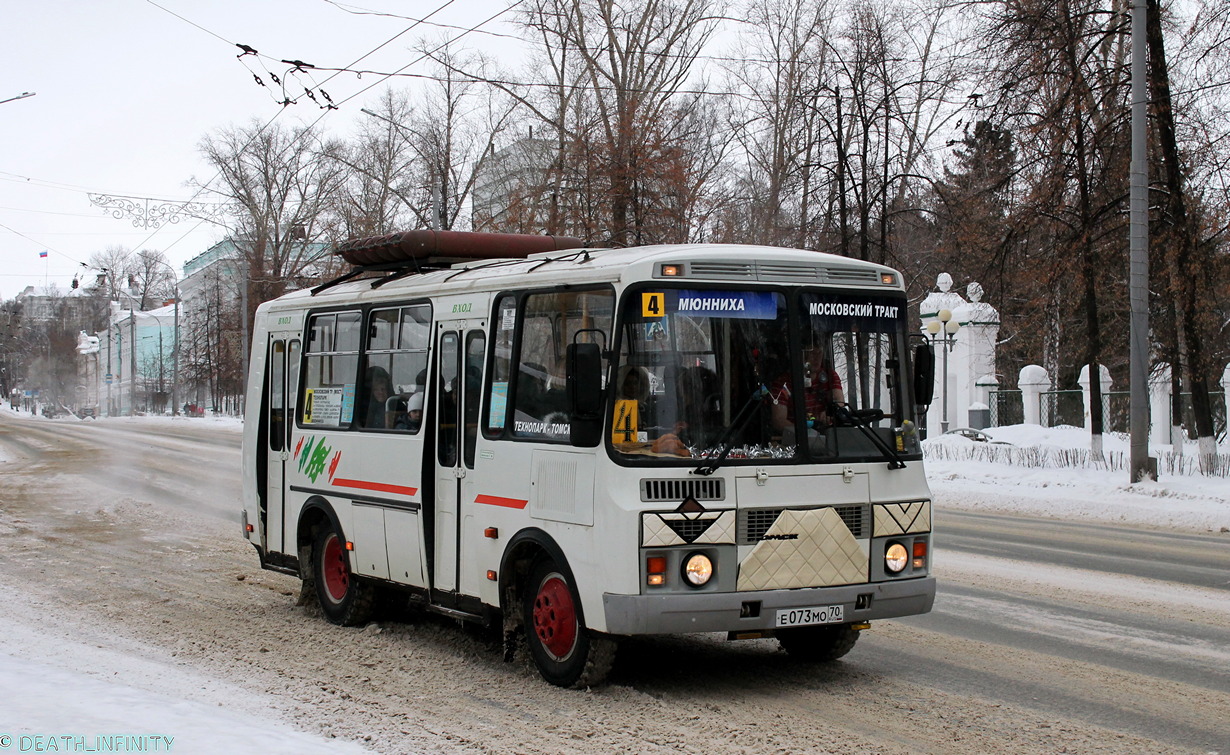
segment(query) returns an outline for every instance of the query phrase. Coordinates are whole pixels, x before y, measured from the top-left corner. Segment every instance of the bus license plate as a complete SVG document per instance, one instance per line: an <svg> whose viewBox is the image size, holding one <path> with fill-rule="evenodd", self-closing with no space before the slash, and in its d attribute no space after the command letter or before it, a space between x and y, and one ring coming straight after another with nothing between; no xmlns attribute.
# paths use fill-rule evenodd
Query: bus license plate
<svg viewBox="0 0 1230 755"><path fill-rule="evenodd" d="M843 623L844 619L844 607L840 605L805 607L779 610L776 615L776 628L823 624Z"/></svg>

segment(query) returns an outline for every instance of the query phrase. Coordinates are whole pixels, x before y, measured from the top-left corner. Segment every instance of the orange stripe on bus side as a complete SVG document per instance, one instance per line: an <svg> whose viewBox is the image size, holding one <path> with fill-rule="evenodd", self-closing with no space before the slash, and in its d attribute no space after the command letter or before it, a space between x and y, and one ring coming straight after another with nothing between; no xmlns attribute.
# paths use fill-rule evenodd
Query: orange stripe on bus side
<svg viewBox="0 0 1230 755"><path fill-rule="evenodd" d="M527 506L528 500L505 498L503 497L481 494L476 496L475 501L476 503L493 505L517 509L522 509Z"/></svg>
<svg viewBox="0 0 1230 755"><path fill-rule="evenodd" d="M340 478L335 478L332 482L336 486L390 493L411 496L417 494L418 490L417 488L382 483Z"/></svg>

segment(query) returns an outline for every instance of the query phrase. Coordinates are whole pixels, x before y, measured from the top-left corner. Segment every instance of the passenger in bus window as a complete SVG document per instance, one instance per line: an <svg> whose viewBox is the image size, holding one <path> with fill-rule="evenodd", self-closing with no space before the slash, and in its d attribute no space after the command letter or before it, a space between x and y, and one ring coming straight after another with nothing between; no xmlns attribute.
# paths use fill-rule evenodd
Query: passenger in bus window
<svg viewBox="0 0 1230 755"><path fill-rule="evenodd" d="M387 427L386 412L387 401L392 393L392 384L389 374L383 367L373 366L368 369L366 377L366 385L368 400L364 426L370 428L383 428Z"/></svg>
<svg viewBox="0 0 1230 755"><path fill-rule="evenodd" d="M635 400L642 403L648 399L650 389L648 376L646 370L642 367L634 365L624 365L619 368L618 385L618 398Z"/></svg>
<svg viewBox="0 0 1230 755"><path fill-rule="evenodd" d="M824 450L823 435L832 423L832 417L829 410L831 404L841 404L845 402L844 393L840 377L827 358L827 350L822 342L816 341L804 347L804 370L803 399L800 403L791 393L791 379L789 373L783 375L771 385L769 398L772 403L772 425L781 432L784 443L795 443L796 424L795 407L801 403L804 410L809 442L815 450Z"/></svg>
<svg viewBox="0 0 1230 755"><path fill-rule="evenodd" d="M421 391L412 394L407 401L406 406L406 413L398 417L395 423L395 428L406 430L412 433L416 432L421 428L424 402L424 395Z"/></svg>

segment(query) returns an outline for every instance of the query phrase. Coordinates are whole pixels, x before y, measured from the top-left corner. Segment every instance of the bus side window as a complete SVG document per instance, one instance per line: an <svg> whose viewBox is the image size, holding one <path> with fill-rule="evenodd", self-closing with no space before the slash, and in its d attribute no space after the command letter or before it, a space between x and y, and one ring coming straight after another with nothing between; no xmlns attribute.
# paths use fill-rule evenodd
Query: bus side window
<svg viewBox="0 0 1230 755"><path fill-rule="evenodd" d="M269 362L269 424L268 437L270 451L281 451L285 446L286 435L285 430L285 403L284 398L286 359L285 340L276 340L271 343Z"/></svg>
<svg viewBox="0 0 1230 755"><path fill-rule="evenodd" d="M497 438L502 435L507 423L508 403L512 374L514 339L517 320L517 304L515 295L507 294L499 298L494 308L491 363L488 369L487 400L488 410L483 424L486 437Z"/></svg>
<svg viewBox="0 0 1230 755"><path fill-rule="evenodd" d="M364 401L365 411L359 415L364 428L417 433L422 425L428 357L430 306L425 304L371 311L369 316L367 333Z"/></svg>
<svg viewBox="0 0 1230 755"><path fill-rule="evenodd" d="M566 385L565 355L568 345L578 340L585 342L598 341L603 348L609 347L600 334L605 334L608 341L613 322L614 296L609 289L584 291L551 291L532 292L526 295L521 317L518 321L515 341L518 354L511 399L513 410L512 436L565 443L569 441L570 431ZM608 365L604 359L603 375ZM497 328L497 339L503 333Z"/></svg>
<svg viewBox="0 0 1230 755"><path fill-rule="evenodd" d="M314 315L309 322L309 341L306 351L303 397L298 418L303 425L338 428L350 426L354 414L356 381L359 363L361 313L357 311Z"/></svg>

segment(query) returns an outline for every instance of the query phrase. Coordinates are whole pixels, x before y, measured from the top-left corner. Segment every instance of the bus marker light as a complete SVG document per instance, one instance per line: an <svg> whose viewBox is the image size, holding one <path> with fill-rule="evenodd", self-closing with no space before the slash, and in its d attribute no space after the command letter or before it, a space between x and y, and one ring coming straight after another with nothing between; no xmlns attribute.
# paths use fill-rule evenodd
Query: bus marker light
<svg viewBox="0 0 1230 755"><path fill-rule="evenodd" d="M664 264L661 269L661 273L663 276L676 277L681 275L681 271L680 266L671 264Z"/></svg>
<svg viewBox="0 0 1230 755"><path fill-rule="evenodd" d="M488 580L493 581L497 581L497 571L493 570L487 570L486 575Z"/></svg>
<svg viewBox="0 0 1230 755"><path fill-rule="evenodd" d="M252 524L248 524L245 526L246 532L251 533L255 532L254 531L254 527Z"/></svg>
<svg viewBox="0 0 1230 755"><path fill-rule="evenodd" d="M649 574L647 578L647 584L651 586L660 586L664 584L664 574Z"/></svg>
<svg viewBox="0 0 1230 755"><path fill-rule="evenodd" d="M346 550L349 551L353 551L354 549L354 545L352 541L347 541L345 545Z"/></svg>
<svg viewBox="0 0 1230 755"><path fill-rule="evenodd" d="M498 528L494 527L489 527L484 530L484 536L488 538L494 539L498 539Z"/></svg>
<svg viewBox="0 0 1230 755"><path fill-rule="evenodd" d="M886 273L881 274L880 278L882 283L887 285L891 285L895 284L896 280L895 275L891 273Z"/></svg>

